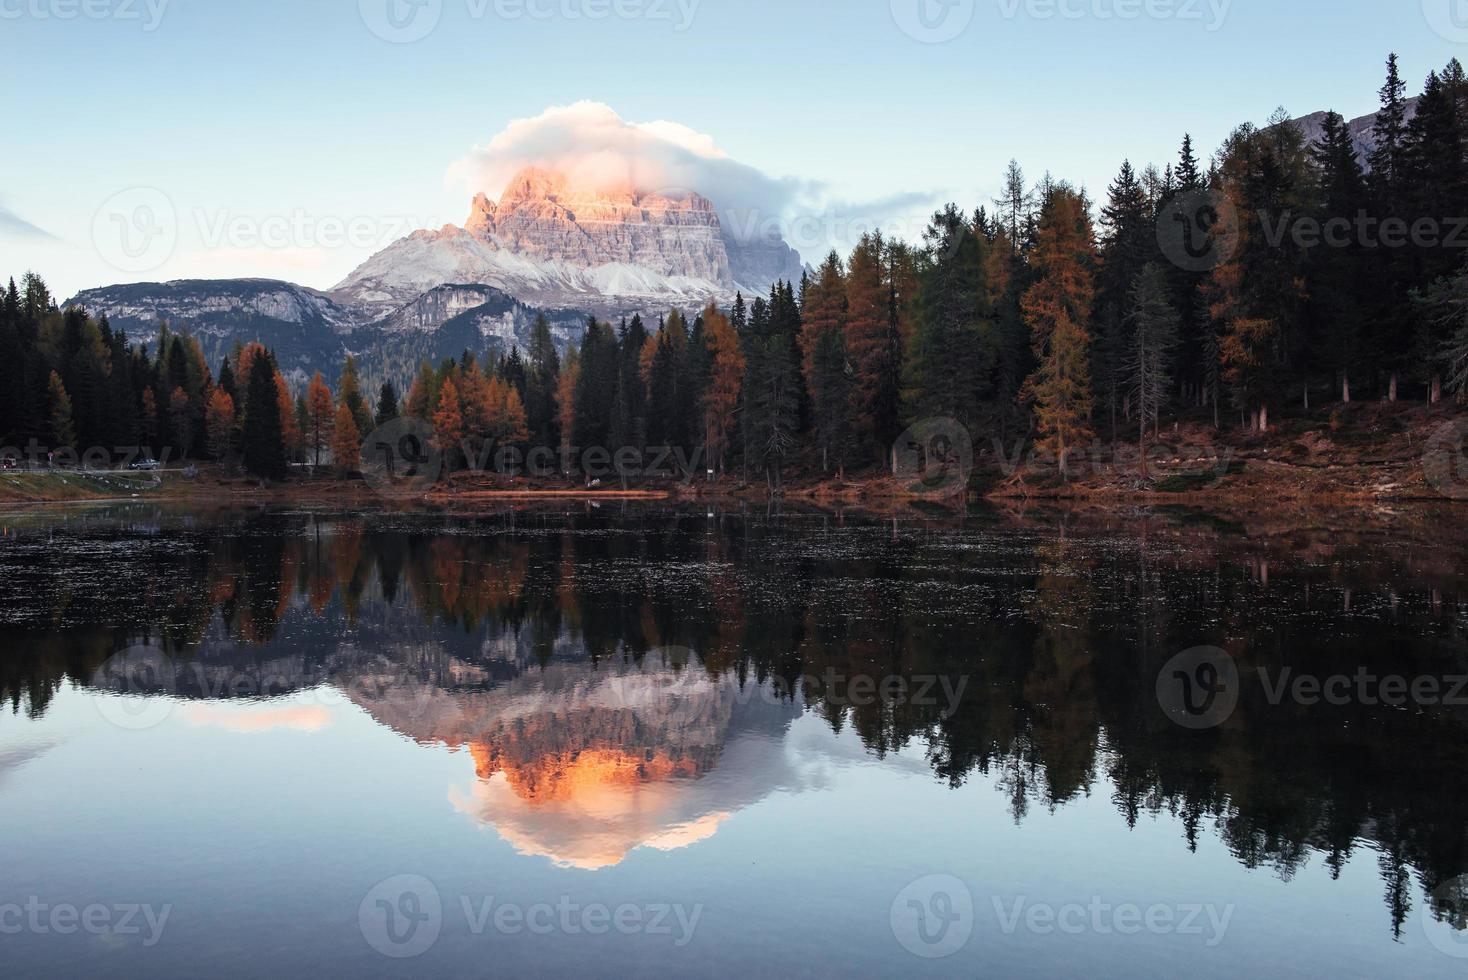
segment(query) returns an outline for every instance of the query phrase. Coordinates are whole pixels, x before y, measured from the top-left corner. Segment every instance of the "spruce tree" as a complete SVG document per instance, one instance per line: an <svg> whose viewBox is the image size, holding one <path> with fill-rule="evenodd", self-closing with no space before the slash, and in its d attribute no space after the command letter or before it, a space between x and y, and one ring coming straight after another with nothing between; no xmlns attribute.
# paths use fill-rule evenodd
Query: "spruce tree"
<svg viewBox="0 0 1468 980"><path fill-rule="evenodd" d="M258 358L249 373L242 437L243 463L247 472L262 479L283 479L288 471L283 423L280 414L280 400L275 378L276 369L273 356L266 354Z"/></svg>
<svg viewBox="0 0 1468 980"><path fill-rule="evenodd" d="M1147 264L1136 278L1131 293L1126 321L1129 333L1123 368L1127 383L1138 410L1142 473L1146 475L1146 436L1148 425L1159 430L1161 413L1171 398L1173 381L1171 375L1174 351L1179 341L1179 318L1169 301L1167 279L1162 269L1154 264Z"/></svg>
<svg viewBox="0 0 1468 980"><path fill-rule="evenodd" d="M397 419L400 413L396 392L391 382L384 381L381 387L378 402L378 407L374 422L375 426L379 428Z"/></svg>

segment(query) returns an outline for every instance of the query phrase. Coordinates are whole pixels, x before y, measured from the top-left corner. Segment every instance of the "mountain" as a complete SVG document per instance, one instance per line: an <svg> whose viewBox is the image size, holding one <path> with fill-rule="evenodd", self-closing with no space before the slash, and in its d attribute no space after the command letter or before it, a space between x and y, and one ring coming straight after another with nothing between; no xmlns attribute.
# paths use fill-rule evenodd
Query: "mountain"
<svg viewBox="0 0 1468 980"><path fill-rule="evenodd" d="M1369 155L1375 144L1375 129L1377 114L1373 113L1349 121L1347 125L1358 158L1365 169L1370 170ZM1323 111L1293 120L1292 124L1303 134L1307 142L1313 144L1323 137L1323 122L1329 113ZM1405 119L1409 122L1417 114L1418 98L1407 99Z"/></svg>
<svg viewBox="0 0 1468 980"><path fill-rule="evenodd" d="M215 367L239 343L258 341L275 350L286 377L299 384L318 371L334 379L346 354L357 355L365 381L407 384L420 361L457 357L465 350L507 352L512 346L527 347L536 314L545 313L560 349L579 343L589 312L610 320L639 312L654 318L674 306L693 312L711 300L730 301L739 289L749 295L765 293L777 279L798 280L803 271L799 255L777 236L741 242L723 226L713 202L695 192L580 187L555 172L532 168L521 172L495 202L477 195L465 226L415 232L371 257L334 289L325 292L274 280L190 280L122 285L83 291L67 303L106 317L136 341L155 344L160 320L196 336Z"/></svg>
<svg viewBox="0 0 1468 980"><path fill-rule="evenodd" d="M798 279L803 270L798 253L777 237L741 242L723 226L714 203L693 191L649 192L630 187L592 188L572 184L563 174L531 167L514 177L496 202L476 195L464 226L417 232L374 255L330 292L340 303L381 309L398 305L447 282L485 282L527 303L555 307L577 307L612 317L634 312L655 312L671 305L699 306L711 299L730 300L736 291L763 294L778 279Z"/></svg>
<svg viewBox="0 0 1468 980"><path fill-rule="evenodd" d="M537 313L545 312L560 348L579 342L585 319L579 311L541 311L525 306L497 289L481 284L439 286L376 319L361 308L347 308L322 292L274 280L187 280L114 286L84 291L65 303L107 317L114 328L125 330L133 341L155 345L162 320L173 330L194 335L214 368L240 343L257 341L274 350L287 378L299 385L317 371L334 380L347 354L357 355L364 378L374 385L387 378L402 391L421 361L457 357L465 350L507 352L513 345L526 349Z"/></svg>

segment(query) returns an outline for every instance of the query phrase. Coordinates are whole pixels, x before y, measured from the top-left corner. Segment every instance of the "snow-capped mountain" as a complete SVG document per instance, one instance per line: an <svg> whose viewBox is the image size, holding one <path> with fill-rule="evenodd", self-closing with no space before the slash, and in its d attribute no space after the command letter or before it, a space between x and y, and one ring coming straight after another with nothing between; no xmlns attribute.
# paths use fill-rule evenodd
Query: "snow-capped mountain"
<svg viewBox="0 0 1468 980"><path fill-rule="evenodd" d="M465 225L416 232L372 257L331 291L342 304L381 308L398 306L441 284L471 282L489 284L529 304L556 307L577 307L608 315L731 299L736 290L763 294L778 279L798 279L802 270L799 254L776 237L742 243L724 228L713 202L692 191L649 192L633 188L596 189L572 185L562 174L530 167L514 177L497 203L478 194Z"/></svg>
<svg viewBox="0 0 1468 980"><path fill-rule="evenodd" d="M190 280L122 285L84 291L67 303L106 317L136 341L155 344L161 321L196 336L213 366L240 344L257 340L274 350L287 377L302 383L316 371L333 378L348 352L357 356L367 378L406 383L421 360L457 356L465 350L506 353L512 347L526 348L536 316L544 312L561 349L581 341L588 313L612 320L638 312L654 317L674 306L691 313L713 299L727 304L739 289L750 295L765 293L777 279L798 280L803 271L798 254L779 238L740 241L725 228L713 203L695 192L577 187L557 173L533 168L520 172L496 203L477 195L465 226L415 232L373 256L333 290L324 292L274 280Z"/></svg>

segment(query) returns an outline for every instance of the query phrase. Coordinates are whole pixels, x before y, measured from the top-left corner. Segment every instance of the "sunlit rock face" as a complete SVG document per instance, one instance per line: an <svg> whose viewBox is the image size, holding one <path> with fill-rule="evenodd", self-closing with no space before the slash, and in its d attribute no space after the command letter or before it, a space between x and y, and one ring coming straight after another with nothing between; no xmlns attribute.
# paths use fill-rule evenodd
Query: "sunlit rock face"
<svg viewBox="0 0 1468 980"><path fill-rule="evenodd" d="M548 858L559 865L592 870L619 864L636 848L676 849L710 838L732 813L797 780L784 756L784 731L801 710L751 682L742 689L734 677L712 677L701 667L645 668L554 662L544 670L533 665L515 679L487 691L457 692L405 682L375 689L353 684L348 693L380 722L423 742L442 744L468 753L476 779L450 792L452 805L498 832L521 853Z"/></svg>
<svg viewBox="0 0 1468 980"><path fill-rule="evenodd" d="M797 281L803 271L799 255L777 236L742 242L722 223L714 203L691 189L593 188L571 184L563 174L531 167L513 178L496 203L483 194L476 196L464 226L417 232L370 258L332 291L341 302L360 307L400 305L442 284L487 284L531 305L584 308L599 312L629 311L662 303L693 304L732 297L737 290L762 294L778 279Z"/></svg>

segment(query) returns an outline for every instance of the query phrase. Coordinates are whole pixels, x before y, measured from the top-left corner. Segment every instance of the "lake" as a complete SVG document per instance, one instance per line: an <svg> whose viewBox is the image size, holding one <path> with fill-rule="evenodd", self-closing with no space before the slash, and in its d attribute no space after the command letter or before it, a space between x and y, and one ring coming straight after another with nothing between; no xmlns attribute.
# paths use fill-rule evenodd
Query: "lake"
<svg viewBox="0 0 1468 980"><path fill-rule="evenodd" d="M1460 511L1224 518L1184 512L909 514L898 518L784 509L565 502L552 507L472 513L190 509L151 504L17 510L0 515L0 949L7 975L344 975L729 976L1462 977L1468 961L1468 541Z"/></svg>

